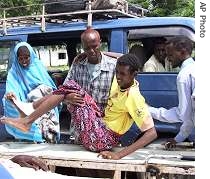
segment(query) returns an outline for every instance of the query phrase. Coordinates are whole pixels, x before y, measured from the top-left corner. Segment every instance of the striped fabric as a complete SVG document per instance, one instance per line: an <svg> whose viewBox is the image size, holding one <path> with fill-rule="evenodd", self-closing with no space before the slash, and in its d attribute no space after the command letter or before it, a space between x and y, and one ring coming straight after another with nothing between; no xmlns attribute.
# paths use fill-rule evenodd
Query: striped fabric
<svg viewBox="0 0 210 179"><path fill-rule="evenodd" d="M119 138L120 136L114 132L108 129L103 121L103 119L101 116L101 112L100 110L91 96L86 93L75 81L71 80L67 81L66 81L65 85L60 86L59 89L54 91L53 94L60 95L66 95L70 93L70 90L74 90L79 94L85 97L84 98L85 105L81 106L75 105L70 105L69 104L68 109L71 114L71 119L74 126L76 136L78 136L78 141L88 150L98 152L106 150L109 150L118 144Z"/></svg>

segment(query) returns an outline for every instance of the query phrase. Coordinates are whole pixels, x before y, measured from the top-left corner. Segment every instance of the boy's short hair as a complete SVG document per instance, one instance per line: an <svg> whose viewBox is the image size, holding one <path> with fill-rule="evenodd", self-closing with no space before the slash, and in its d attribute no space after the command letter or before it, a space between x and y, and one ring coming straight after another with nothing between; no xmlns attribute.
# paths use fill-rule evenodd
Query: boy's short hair
<svg viewBox="0 0 210 179"><path fill-rule="evenodd" d="M136 72L137 72L143 68L143 66L141 62L136 55L132 54L126 54L118 58L117 63L119 65L129 66L130 70L131 73Z"/></svg>

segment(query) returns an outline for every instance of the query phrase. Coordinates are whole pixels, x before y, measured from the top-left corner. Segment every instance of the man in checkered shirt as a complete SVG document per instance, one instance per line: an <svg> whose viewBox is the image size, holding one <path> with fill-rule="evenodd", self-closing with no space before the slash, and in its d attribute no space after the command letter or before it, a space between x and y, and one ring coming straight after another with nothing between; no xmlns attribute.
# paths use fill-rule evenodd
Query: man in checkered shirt
<svg viewBox="0 0 210 179"><path fill-rule="evenodd" d="M100 37L99 32L93 29L89 28L81 34L81 40L84 52L83 54L74 61L64 82L64 85L69 79L76 81L88 94L92 96L95 101L100 109L104 112L108 99L113 77L115 73L116 62L116 58L113 58L104 54L100 50ZM71 104L82 105L84 101L83 102L83 97L76 93L71 93L65 97L67 103ZM74 130L73 124L71 124L71 128L70 133L74 133L75 137L75 141L77 144L77 136Z"/></svg>

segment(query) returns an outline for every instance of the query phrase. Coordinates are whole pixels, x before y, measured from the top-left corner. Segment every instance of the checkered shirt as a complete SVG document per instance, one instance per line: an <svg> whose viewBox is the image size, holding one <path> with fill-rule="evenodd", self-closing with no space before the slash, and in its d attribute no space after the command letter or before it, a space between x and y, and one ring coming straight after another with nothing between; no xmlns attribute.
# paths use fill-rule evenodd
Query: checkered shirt
<svg viewBox="0 0 210 179"><path fill-rule="evenodd" d="M88 71L87 62L87 58L79 62L75 63L73 63L66 78L64 82L64 84L69 80L73 80L77 82L89 95L91 95L103 112L105 108L108 100L110 90L113 78L115 73L115 69L117 60L114 58L109 57L101 53L102 57L100 66L100 70L98 74L98 75L93 78L91 78L91 76Z"/></svg>

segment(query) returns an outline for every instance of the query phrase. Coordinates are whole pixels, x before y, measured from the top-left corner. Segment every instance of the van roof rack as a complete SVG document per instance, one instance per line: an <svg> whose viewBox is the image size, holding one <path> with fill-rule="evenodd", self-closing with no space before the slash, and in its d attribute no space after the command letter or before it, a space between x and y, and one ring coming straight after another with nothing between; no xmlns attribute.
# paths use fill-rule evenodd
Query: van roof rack
<svg viewBox="0 0 210 179"><path fill-rule="evenodd" d="M97 20L113 19L122 18L137 18L144 17L144 14L149 11L137 5L129 4L124 0L127 4L125 4L119 8L115 7L111 9L106 9L99 7L94 7L99 9L93 9L93 0L53 0L55 1L49 0L45 0L43 4L34 4L25 6L21 6L1 9L3 13L3 18L0 19L0 34L7 35L7 30L14 27L24 27L36 25L39 25L42 32L44 32L47 24L54 24L74 22L87 22L87 26L92 26L92 19ZM24 16L19 16L13 17L11 12L21 12L21 10L27 12L33 12L32 14ZM83 2L83 6L81 8L81 1ZM77 9L71 7L79 7Z"/></svg>

